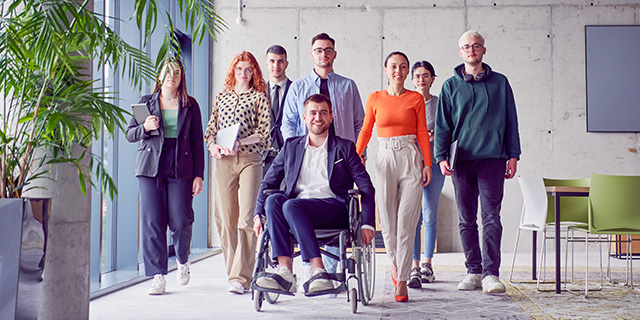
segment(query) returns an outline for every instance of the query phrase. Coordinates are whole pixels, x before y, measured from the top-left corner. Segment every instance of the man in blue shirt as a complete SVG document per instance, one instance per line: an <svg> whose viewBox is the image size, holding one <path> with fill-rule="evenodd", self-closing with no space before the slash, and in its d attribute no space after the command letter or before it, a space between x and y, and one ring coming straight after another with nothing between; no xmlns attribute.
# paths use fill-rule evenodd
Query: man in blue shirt
<svg viewBox="0 0 640 320"><path fill-rule="evenodd" d="M281 130L285 140L290 137L304 135L308 132L302 117L304 113L303 106L305 99L314 94L322 93L330 98L333 108L334 121L333 125L337 136L350 140L355 143L363 123L364 115L364 110L358 88L353 80L336 74L333 70L333 63L337 55L335 48L335 40L325 33L320 33L312 38L312 49L310 54L315 66L312 73L295 81L291 85L285 101Z"/></svg>
<svg viewBox="0 0 640 320"><path fill-rule="evenodd" d="M285 101L281 126L282 135L285 140L290 137L303 135L307 134L307 128L303 119L304 109L304 101L312 95L320 93L330 98L332 105L333 122L331 128L334 134L355 143L357 139L364 120L364 110L359 92L355 82L351 79L336 74L333 70L333 63L337 56L335 48L335 40L325 33L320 33L312 38L312 48L310 55L314 62L314 69L309 75L294 81L291 85ZM329 259L325 263L330 274L335 272L337 262ZM326 250L333 253L338 253L338 248L327 246ZM308 276L304 274L303 281Z"/></svg>

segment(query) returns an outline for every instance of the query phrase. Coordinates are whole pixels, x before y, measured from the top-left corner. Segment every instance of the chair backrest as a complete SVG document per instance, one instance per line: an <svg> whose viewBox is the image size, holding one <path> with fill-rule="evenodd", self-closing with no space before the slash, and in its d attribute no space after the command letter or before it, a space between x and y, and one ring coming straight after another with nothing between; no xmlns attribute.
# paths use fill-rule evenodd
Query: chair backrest
<svg viewBox="0 0 640 320"><path fill-rule="evenodd" d="M523 210L520 223L520 227L533 228L540 230L540 231L544 229L546 223L547 211L547 199L544 182L541 176L529 176L525 177L521 176L518 178L523 198Z"/></svg>
<svg viewBox="0 0 640 320"><path fill-rule="evenodd" d="M587 197L562 197L560 200L561 211L560 222L567 222L588 223L588 204L589 202ZM546 187L551 186L565 186L586 187L590 187L590 178L578 179L556 179L544 178L544 183ZM555 222L555 197L548 197L547 223L551 223Z"/></svg>
<svg viewBox="0 0 640 320"><path fill-rule="evenodd" d="M591 233L624 234L640 234L640 176L623 176L592 174L589 201L589 227Z"/></svg>

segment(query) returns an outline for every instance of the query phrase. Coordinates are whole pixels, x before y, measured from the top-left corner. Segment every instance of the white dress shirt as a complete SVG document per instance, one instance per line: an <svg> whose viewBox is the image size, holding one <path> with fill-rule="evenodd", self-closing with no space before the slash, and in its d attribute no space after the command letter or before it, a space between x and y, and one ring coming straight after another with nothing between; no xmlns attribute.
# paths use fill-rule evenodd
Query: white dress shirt
<svg viewBox="0 0 640 320"><path fill-rule="evenodd" d="M303 199L314 198L338 198L330 189L327 165L328 158L327 137L321 146L318 147L310 146L308 136L305 145L305 152L302 163L296 186L297 198Z"/></svg>

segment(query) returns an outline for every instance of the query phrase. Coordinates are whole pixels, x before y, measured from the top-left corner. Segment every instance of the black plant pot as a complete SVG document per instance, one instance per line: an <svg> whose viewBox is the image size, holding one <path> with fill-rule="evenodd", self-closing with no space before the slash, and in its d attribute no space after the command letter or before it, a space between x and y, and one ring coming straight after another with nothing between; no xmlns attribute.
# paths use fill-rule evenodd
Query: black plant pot
<svg viewBox="0 0 640 320"><path fill-rule="evenodd" d="M44 270L44 261L46 249L46 240L51 204L51 199L45 198L17 199L5 199L0 199L0 289L0 319L37 319L42 274Z"/></svg>

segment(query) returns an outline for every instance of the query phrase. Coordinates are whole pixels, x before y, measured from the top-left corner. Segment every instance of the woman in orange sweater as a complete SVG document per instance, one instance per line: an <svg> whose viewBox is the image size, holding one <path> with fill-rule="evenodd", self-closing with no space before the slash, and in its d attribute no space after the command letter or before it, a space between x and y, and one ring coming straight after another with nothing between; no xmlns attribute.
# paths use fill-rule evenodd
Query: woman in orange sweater
<svg viewBox="0 0 640 320"><path fill-rule="evenodd" d="M403 302L408 301L407 282L410 278L412 255L416 224L420 213L422 198L422 187L429 183L432 176L430 146L426 122L424 98L421 94L404 88L404 83L409 73L409 60L403 52L393 52L385 59L384 70L389 80L388 89L371 93L367 101L364 122L356 144L358 155L362 155L372 135L373 126L376 122L379 141L376 168L377 207L387 255L392 263L392 280L396 287L395 296L396 301ZM423 168L416 144L416 138L426 164Z"/></svg>

